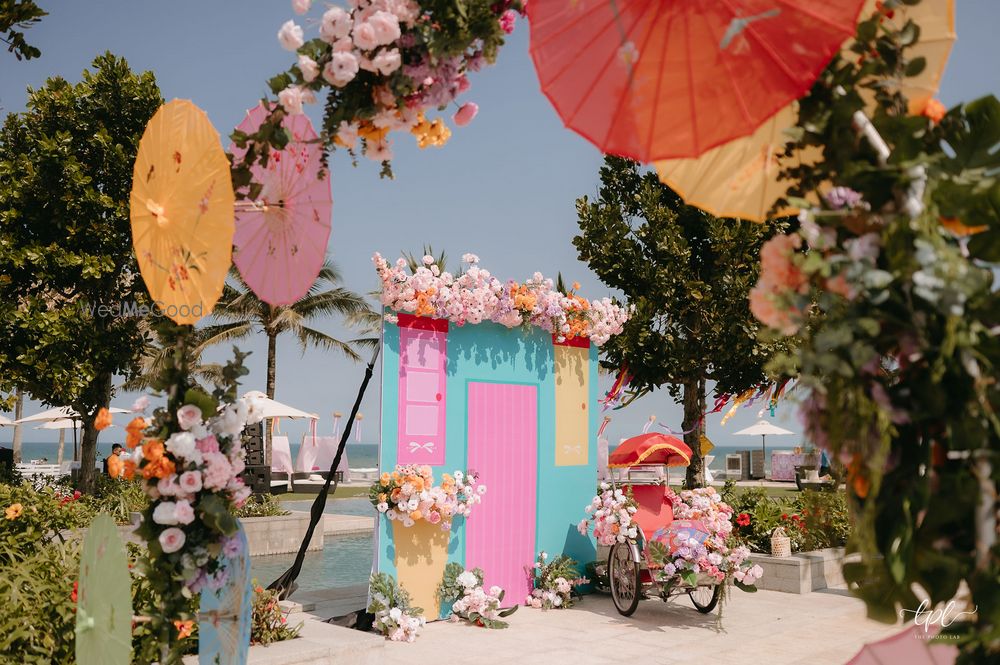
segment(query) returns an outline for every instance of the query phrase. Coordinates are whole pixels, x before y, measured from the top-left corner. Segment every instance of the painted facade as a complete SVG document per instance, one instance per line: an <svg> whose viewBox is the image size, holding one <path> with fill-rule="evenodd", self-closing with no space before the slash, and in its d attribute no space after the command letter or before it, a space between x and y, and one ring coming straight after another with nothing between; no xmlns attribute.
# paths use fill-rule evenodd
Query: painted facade
<svg viewBox="0 0 1000 665"><path fill-rule="evenodd" d="M565 553L583 564L595 557L593 542L575 529L595 490L598 426L597 349L583 338L560 343L536 328L509 329L493 323L459 326L449 325L447 321L400 315L398 324L385 323L382 359L382 408L380 470L392 471L396 464L429 464L436 478L459 469L475 469L488 491L469 519L456 517L450 534L426 523L408 527L380 518L378 528L378 570L394 574L429 618L440 613L433 595L447 562L454 561L468 568L483 567L487 585L498 584L506 590L509 604L521 602L530 590L524 570L543 549L551 555Z"/></svg>

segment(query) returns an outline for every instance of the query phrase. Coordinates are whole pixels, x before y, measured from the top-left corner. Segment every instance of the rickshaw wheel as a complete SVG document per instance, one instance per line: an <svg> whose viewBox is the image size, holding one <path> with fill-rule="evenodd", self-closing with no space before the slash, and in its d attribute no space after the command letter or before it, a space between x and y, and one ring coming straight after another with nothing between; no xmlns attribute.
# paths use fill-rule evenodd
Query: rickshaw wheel
<svg viewBox="0 0 1000 665"><path fill-rule="evenodd" d="M718 604L722 591L722 584L716 584L711 587L711 593L708 586L699 586L687 592L693 604L698 611L704 614L712 612Z"/></svg>
<svg viewBox="0 0 1000 665"><path fill-rule="evenodd" d="M608 576L613 601L618 612L624 616L630 616L637 608L641 594L640 565L633 560L631 548L628 543L615 543L609 553Z"/></svg>

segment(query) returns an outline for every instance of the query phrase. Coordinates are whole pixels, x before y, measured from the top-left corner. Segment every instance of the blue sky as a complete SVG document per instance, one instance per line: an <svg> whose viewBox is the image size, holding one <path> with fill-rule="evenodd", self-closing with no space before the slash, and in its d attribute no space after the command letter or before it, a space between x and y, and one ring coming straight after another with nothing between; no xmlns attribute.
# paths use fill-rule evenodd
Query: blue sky
<svg viewBox="0 0 1000 665"><path fill-rule="evenodd" d="M418 150L409 135L395 138L395 181L378 179L378 165L363 159L356 169L343 153L332 158L333 226L328 252L343 270L346 287L366 293L378 285L369 259L375 250L394 258L401 250L416 251L427 242L456 260L466 251L480 255L482 264L502 279L522 279L537 271L580 281L588 298L610 293L578 258L570 240L577 231L574 199L595 193L601 156L595 148L564 127L540 91L528 52L528 24L521 19L495 65L472 76L472 88L461 100L478 102L481 112L469 127L457 128L446 148ZM6 53L0 54L0 113L23 111L28 86L40 87L48 76L58 75L75 82L96 55L106 50L126 58L134 70L154 70L165 99L189 98L206 111L220 133L225 137L266 91L265 81L293 62L275 39L279 26L294 15L284 0L234 0L150 2L95 0L84 2L40 2L51 14L29 32L29 41L42 49L42 58L19 63ZM995 0L957 0L958 37L941 86L940 98L947 106L991 93L1000 95L1000 43L994 34L1000 22L1000 3ZM292 339L279 340L276 399L321 414L320 432L329 432L332 412L349 410L363 368L327 352L310 350L303 356ZM650 413L679 430L681 411L665 391L648 396L612 416L610 440L638 432ZM723 428L718 414L708 420L708 436L720 445L753 443L732 433L756 420L757 408L743 409ZM252 352L245 389L263 389L266 346L262 337L240 344ZM377 384L373 384L365 401L363 440L374 441L378 400ZM800 432L791 403L778 408L777 422ZM28 428L24 441L50 441L52 435ZM331 334L349 336L333 320L317 326ZM294 437L306 429L291 422L282 428ZM128 407L135 395L121 394L112 403ZM38 411L38 403L26 403L25 415ZM0 442L10 442L10 429L0 432ZM112 440L123 437L120 429L108 431ZM781 445L797 443L799 437L787 437ZM220 350L209 359L225 358Z"/></svg>

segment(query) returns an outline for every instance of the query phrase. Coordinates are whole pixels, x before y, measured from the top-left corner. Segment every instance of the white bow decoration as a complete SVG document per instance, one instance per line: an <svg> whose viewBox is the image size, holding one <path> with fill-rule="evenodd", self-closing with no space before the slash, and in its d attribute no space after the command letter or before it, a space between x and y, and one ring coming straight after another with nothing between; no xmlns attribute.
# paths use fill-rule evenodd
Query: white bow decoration
<svg viewBox="0 0 1000 665"><path fill-rule="evenodd" d="M411 441L409 444L409 450L411 453L423 450L429 453L433 453L434 447L434 442L430 441L421 444L415 441Z"/></svg>
<svg viewBox="0 0 1000 665"><path fill-rule="evenodd" d="M569 454L575 453L579 455L582 451L581 445L577 444L573 445L569 444L564 444L563 449L564 453Z"/></svg>

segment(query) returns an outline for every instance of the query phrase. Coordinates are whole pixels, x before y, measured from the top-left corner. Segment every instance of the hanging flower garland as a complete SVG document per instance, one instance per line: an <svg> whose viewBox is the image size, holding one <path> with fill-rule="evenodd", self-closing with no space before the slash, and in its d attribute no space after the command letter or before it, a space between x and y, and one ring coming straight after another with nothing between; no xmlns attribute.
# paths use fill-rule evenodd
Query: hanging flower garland
<svg viewBox="0 0 1000 665"><path fill-rule="evenodd" d="M467 0L457 3L446 0L349 0L349 7L329 6L313 24L319 35L307 41L305 29L291 19L277 32L281 46L295 53L297 61L288 71L271 78L268 86L278 98L279 106L253 135L235 131L232 138L239 147L248 149L243 161L234 165L234 187L250 184L249 165L257 161L266 164L271 147L281 149L288 140L280 125L285 114L302 114L304 104L316 102L318 94L326 93L321 139L329 149L340 147L382 163L382 175L391 177L392 141L388 134L401 131L413 134L420 148L444 146L452 133L441 117L431 118L434 111L442 112L470 87L468 74L494 62L505 35L513 32L517 17L525 11L522 0ZM458 107L451 120L460 127L469 124L479 110L475 103L468 102ZM311 10L311 0L293 0L292 9L303 16Z"/></svg>
<svg viewBox="0 0 1000 665"><path fill-rule="evenodd" d="M469 267L459 276L441 270L433 256L423 256L423 263L411 275L407 271L407 260L400 258L392 266L377 252L372 258L382 284L381 303L394 311L448 320L458 326L491 321L507 327L534 326L553 334L560 341L577 337L588 338L599 347L613 336L621 333L630 311L608 298L589 301L576 294L579 284L574 283L572 289L565 292L555 288L554 282L538 272L521 284L515 281L502 282L478 265L479 257L473 254L464 254L462 259Z"/></svg>

